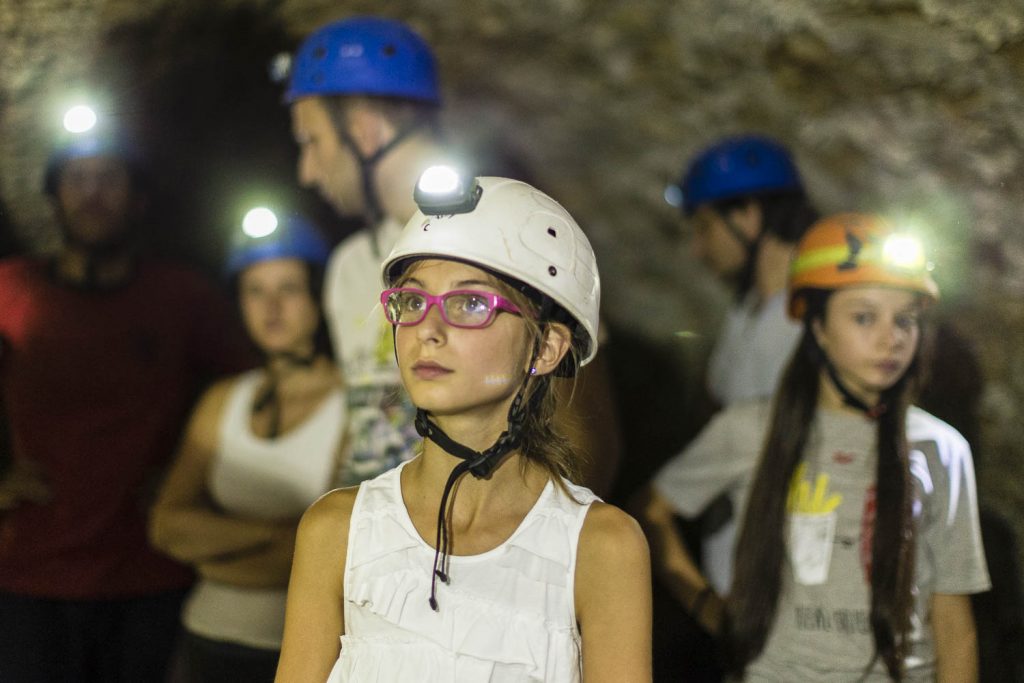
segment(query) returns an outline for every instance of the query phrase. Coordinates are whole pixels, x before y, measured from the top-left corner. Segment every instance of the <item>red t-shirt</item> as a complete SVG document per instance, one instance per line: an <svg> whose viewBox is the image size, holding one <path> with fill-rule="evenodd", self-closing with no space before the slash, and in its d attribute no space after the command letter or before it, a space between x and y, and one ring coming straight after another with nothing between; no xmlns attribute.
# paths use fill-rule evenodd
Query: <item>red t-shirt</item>
<svg viewBox="0 0 1024 683"><path fill-rule="evenodd" d="M141 262L135 276L120 288L103 291L81 290L54 282L42 261L18 257L0 262L0 384L14 459L27 458L40 465L52 490L52 502L44 505L25 503L0 517L0 590L39 597L85 599L130 597L188 586L192 572L150 548L146 536L147 514L158 476L176 448L187 413L203 381L252 366L253 356L222 296L200 276L179 267L153 262Z"/></svg>

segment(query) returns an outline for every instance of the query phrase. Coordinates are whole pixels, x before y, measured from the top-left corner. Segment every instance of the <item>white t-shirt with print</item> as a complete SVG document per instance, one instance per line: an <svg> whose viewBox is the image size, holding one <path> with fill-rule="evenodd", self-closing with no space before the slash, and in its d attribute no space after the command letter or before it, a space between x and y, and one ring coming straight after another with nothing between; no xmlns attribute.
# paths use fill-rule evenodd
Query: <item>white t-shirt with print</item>
<svg viewBox="0 0 1024 683"><path fill-rule="evenodd" d="M401 231L401 225L388 219L373 230L364 229L345 239L333 251L326 269L324 289L324 309L337 361L342 372L345 386L348 447L337 486L349 486L371 478L414 456L420 440L414 429L415 410L403 389L394 354L393 331L385 318L378 299L383 288L380 271L382 261L389 254Z"/></svg>
<svg viewBox="0 0 1024 683"><path fill-rule="evenodd" d="M874 649L869 620L870 584L867 576L875 505L876 423L849 411L818 411L807 452L794 477L788 500L787 557L783 570L783 585L774 625L763 654L748 667L747 680L826 681L856 681L871 660ZM954 428L918 408L910 408L906 423L915 496L914 513L916 538L915 597L911 651L907 661L908 680L932 680L935 672L934 639L929 619L932 594L969 594L987 590L990 584L981 543L973 466L968 444ZM718 493L726 492L735 499L741 520L754 473L749 450L760 452L770 415L768 402L747 402L721 412L681 457L690 459L687 476L679 477L674 459L657 474L655 488L685 516L699 510ZM867 680L888 680L880 660Z"/></svg>

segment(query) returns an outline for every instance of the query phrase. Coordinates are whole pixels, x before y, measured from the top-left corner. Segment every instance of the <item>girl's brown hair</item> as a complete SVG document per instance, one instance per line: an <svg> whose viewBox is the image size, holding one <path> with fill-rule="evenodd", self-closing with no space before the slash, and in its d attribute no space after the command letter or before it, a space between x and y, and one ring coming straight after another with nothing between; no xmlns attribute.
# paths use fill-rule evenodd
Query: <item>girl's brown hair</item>
<svg viewBox="0 0 1024 683"><path fill-rule="evenodd" d="M815 340L811 322L824 319L830 291L816 290L808 292L803 337L781 380L774 404L770 426L752 487L734 559L734 581L727 603L725 636L728 668L740 674L763 650L774 621L782 586L785 551L786 499L793 474L803 458L817 412L821 374L826 358ZM874 523L870 577L870 624L875 646L875 657L866 664L866 672L880 656L891 678L902 681L913 604L914 540L912 525L912 486L905 429L907 411L920 374L922 350L920 345L910 366L900 381L882 393L881 400L887 408L877 419L876 517Z"/></svg>

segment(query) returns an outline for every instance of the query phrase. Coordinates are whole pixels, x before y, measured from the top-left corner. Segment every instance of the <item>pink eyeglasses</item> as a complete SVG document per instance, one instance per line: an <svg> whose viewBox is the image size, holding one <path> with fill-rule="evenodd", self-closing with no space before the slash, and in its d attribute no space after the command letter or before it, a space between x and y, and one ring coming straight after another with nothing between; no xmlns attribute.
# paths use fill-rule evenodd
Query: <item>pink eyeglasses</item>
<svg viewBox="0 0 1024 683"><path fill-rule="evenodd" d="M419 289L402 287L384 290L381 295L381 301L387 320L394 325L405 326L415 325L423 321L432 305L437 306L445 322L454 327L465 328L484 328L491 323L498 310L504 310L521 315L523 311L502 296L489 292L474 290L454 290L436 296Z"/></svg>

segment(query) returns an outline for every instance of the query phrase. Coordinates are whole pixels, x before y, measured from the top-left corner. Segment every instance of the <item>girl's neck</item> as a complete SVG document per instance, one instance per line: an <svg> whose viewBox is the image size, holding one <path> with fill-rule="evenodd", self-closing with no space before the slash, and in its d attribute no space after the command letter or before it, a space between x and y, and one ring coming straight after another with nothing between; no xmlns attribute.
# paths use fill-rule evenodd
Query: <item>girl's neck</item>
<svg viewBox="0 0 1024 683"><path fill-rule="evenodd" d="M520 497L529 491L539 492L547 482L548 476L545 470L525 458L517 451L513 451L502 458L492 473L484 479L478 479L469 472L461 478L455 503L461 508L487 507L494 498L503 499L509 496ZM412 483L426 495L439 497L451 472L462 460L448 453L429 439L425 439L422 456L407 466Z"/></svg>
<svg viewBox="0 0 1024 683"><path fill-rule="evenodd" d="M826 409L860 415L864 415L862 411L846 403L843 396L825 369L821 370L819 377L818 407ZM869 407L876 405L880 399L880 395L863 395L859 393L853 394ZM852 392L852 388L846 387Z"/></svg>
<svg viewBox="0 0 1024 683"><path fill-rule="evenodd" d="M318 378L333 384L339 377L333 362L326 356L322 354L316 354L309 363L299 363L292 359L278 357L269 359L264 367L265 376L276 384L279 392L288 392L293 389L310 388L321 384Z"/></svg>

